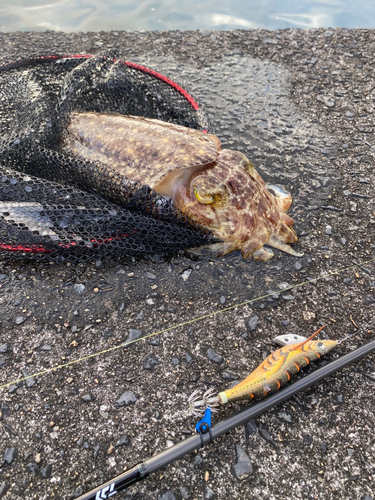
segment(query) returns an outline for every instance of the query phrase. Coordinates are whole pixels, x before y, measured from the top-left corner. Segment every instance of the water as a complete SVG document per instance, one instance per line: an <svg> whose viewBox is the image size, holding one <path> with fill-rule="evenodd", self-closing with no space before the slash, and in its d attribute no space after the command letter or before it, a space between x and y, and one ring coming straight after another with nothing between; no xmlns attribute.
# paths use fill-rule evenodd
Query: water
<svg viewBox="0 0 375 500"><path fill-rule="evenodd" d="M50 0L0 0L0 30L5 32L14 31L35 31L52 30L70 32L86 31L129 30L192 30L205 28L223 30L240 28L245 29L259 28L270 29L299 28L338 27L357 28L375 28L375 2L366 0L266 0L262 1L250 0L147 0L142 2L131 0Z"/></svg>

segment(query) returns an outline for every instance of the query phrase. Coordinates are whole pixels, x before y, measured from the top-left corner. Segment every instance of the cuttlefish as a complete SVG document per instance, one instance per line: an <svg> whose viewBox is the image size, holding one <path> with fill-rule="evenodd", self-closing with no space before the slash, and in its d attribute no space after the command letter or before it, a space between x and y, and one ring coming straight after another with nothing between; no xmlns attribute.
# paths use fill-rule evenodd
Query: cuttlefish
<svg viewBox="0 0 375 500"><path fill-rule="evenodd" d="M222 148L217 136L174 124L141 117L89 112L72 112L59 140L62 149L72 154L94 161L99 161L126 178L148 186L161 195L172 200L174 206L189 217L209 230L221 242L199 248L198 252L211 252L219 257L239 249L244 258L267 261L273 257L273 251L264 247L264 244L296 256L302 256L288 245L297 242L297 237L292 227L294 220L286 214L292 202L292 196L276 186L266 185L246 156L240 152Z"/></svg>

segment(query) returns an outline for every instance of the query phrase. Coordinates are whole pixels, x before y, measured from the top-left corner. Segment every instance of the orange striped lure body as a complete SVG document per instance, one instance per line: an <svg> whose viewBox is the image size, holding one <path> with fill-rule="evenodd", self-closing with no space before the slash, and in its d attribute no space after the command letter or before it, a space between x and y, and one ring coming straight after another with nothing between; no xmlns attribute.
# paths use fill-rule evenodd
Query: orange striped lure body
<svg viewBox="0 0 375 500"><path fill-rule="evenodd" d="M222 404L232 401L246 399L258 399L278 390L282 386L286 384L290 379L294 375L302 368L326 354L336 346L339 342L330 340L311 340L325 327L322 327L308 339L301 343L292 344L281 348L273 353L264 360L259 367L240 383L228 390L218 394L218 400Z"/></svg>

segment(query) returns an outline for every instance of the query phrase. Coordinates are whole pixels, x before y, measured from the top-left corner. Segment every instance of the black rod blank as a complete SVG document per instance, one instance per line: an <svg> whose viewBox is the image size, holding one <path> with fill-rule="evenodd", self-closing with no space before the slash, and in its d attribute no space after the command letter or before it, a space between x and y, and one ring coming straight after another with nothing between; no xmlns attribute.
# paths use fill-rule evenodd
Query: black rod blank
<svg viewBox="0 0 375 500"><path fill-rule="evenodd" d="M221 421L210 429L213 440L241 425L289 399L298 393L316 384L325 378L330 376L356 361L369 354L375 350L375 339L373 341L343 356L284 388L263 400L256 403ZM98 500L110 498L118 492L139 481L151 474L197 449L201 446L201 435L197 434L163 451L151 458L107 482L78 497L76 500ZM211 441L211 436L207 433L202 435L204 445Z"/></svg>

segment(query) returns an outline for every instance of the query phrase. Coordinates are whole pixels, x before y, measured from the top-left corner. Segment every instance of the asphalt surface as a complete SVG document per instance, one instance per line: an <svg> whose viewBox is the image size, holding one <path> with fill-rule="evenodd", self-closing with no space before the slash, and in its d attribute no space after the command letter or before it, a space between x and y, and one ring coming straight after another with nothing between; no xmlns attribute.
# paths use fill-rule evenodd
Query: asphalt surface
<svg viewBox="0 0 375 500"><path fill-rule="evenodd" d="M3 385L57 366L57 370L1 388L0 498L18 499L74 498L193 433L196 419L187 414L187 397L196 389L214 388L219 392L248 375L276 347L271 339L284 332L307 336L327 323L321 338L348 339L319 363L304 369L304 374L374 338L375 277L374 256L375 207L373 162L375 142L373 117L375 96L374 63L375 33L371 30L327 30L154 32L150 33L0 33L1 63L12 61L34 54L118 52L127 59L148 65L181 82L204 105L224 146L245 152L266 180L285 186L295 197L292 211L303 257L298 259L277 251L271 263L244 262L238 253L220 260L198 259L189 254L88 262L73 266L0 260L0 380ZM304 393L145 480L115 498L144 499L318 499L373 500L375 468L374 415L375 358L373 354ZM234 403L223 409L214 422L244 406ZM128 339L153 334L157 335L107 352ZM63 367L58 366L101 352L98 356Z"/></svg>

